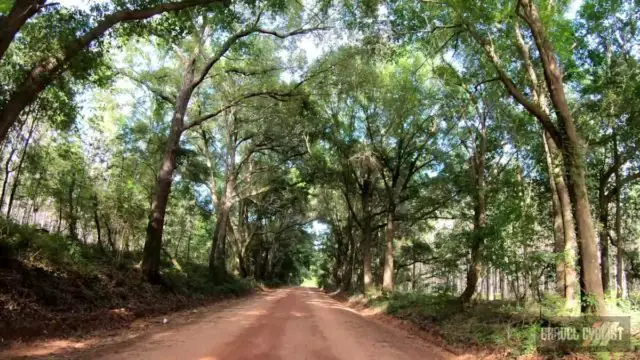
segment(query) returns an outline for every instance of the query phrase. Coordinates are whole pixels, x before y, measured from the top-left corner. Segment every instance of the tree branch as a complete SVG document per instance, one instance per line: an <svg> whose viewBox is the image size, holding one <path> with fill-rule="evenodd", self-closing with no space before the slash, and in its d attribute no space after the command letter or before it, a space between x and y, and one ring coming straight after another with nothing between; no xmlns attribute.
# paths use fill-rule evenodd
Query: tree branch
<svg viewBox="0 0 640 360"><path fill-rule="evenodd" d="M468 30L474 40L482 47L497 73L499 78L510 95L530 113L536 117L541 124L549 133L552 138L559 148L563 148L562 143L562 138L558 130L549 116L539 105L529 101L517 87L513 80L509 76L502 67L501 62L495 51L493 44L488 40L479 35L478 33L471 25L465 24L466 29Z"/></svg>
<svg viewBox="0 0 640 360"><path fill-rule="evenodd" d="M144 87L152 93L161 99L175 106L176 98L171 95L166 93L161 89L158 88L136 76L135 74L129 73L121 69L116 69L117 73L127 78Z"/></svg>
<svg viewBox="0 0 640 360"><path fill-rule="evenodd" d="M637 180L640 179L640 172L636 172L638 173L631 174L623 178L619 181L619 186L617 185L612 188L605 196L605 203L608 204L616 193L623 187L628 184Z"/></svg>
<svg viewBox="0 0 640 360"><path fill-rule="evenodd" d="M133 10L121 10L107 15L94 27L82 35L71 41L65 46L61 56L49 56L30 70L23 81L0 107L0 141L4 140L10 128L15 122L22 110L32 103L43 90L53 82L57 74L61 72L67 64L93 42L104 35L107 31L119 23L147 19L162 13L177 11L199 5L218 4L228 5L228 0L186 0L178 2L170 2Z"/></svg>
<svg viewBox="0 0 640 360"><path fill-rule="evenodd" d="M55 5L53 4L45 5L46 0L35 0L29 1L23 0L14 1L12 8L6 16L0 16L0 59L1 61L8 48L21 28L26 22L29 19L38 13L43 7Z"/></svg>
<svg viewBox="0 0 640 360"><path fill-rule="evenodd" d="M219 115L225 111L234 107L238 105L244 101L251 98L262 97L269 97L281 101L287 97L292 96L291 92L280 93L273 91L258 91L244 94L236 98L229 103L223 106L217 110L192 121L189 123L184 125L182 130L185 131L197 126Z"/></svg>

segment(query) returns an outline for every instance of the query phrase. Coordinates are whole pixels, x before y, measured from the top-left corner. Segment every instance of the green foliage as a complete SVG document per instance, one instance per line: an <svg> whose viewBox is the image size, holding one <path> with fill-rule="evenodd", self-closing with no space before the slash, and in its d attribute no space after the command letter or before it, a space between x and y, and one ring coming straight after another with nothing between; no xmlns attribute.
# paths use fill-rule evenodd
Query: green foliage
<svg viewBox="0 0 640 360"><path fill-rule="evenodd" d="M2 261L6 262L16 260L23 262L32 267L39 267L55 273L77 273L85 277L90 277L119 268L129 268L135 265L138 254L122 254L117 258L95 246L86 245L59 234L50 234L43 230L2 220L0 224L0 247L3 251ZM232 277L226 282L222 284L212 282L207 266L200 264L188 263L181 272L173 268L167 268L164 274L171 289L186 296L238 296L245 295L255 289L257 284L250 280ZM141 282L142 277L138 275Z"/></svg>
<svg viewBox="0 0 640 360"><path fill-rule="evenodd" d="M460 311L460 306L456 298L445 294L423 294L414 292L408 293L395 293L387 297L372 300L374 305L378 302L383 302L387 303L386 311L391 314L401 317L410 317L414 316L418 317L423 321L434 321L432 322L444 321Z"/></svg>
<svg viewBox="0 0 640 360"><path fill-rule="evenodd" d="M411 292L409 293L396 293L390 296L374 298L369 301L369 305L378 308L383 308L388 313L400 318L405 319L418 326L427 330L434 331L451 345L465 346L476 345L506 350L511 357L535 353L538 335L541 327L540 320L534 312L513 305L507 302L481 303L463 311L459 302L456 298L448 295L439 295Z"/></svg>
<svg viewBox="0 0 640 360"><path fill-rule="evenodd" d="M5 14L9 12L14 3L14 0L0 0L0 13L1 13Z"/></svg>
<svg viewBox="0 0 640 360"><path fill-rule="evenodd" d="M566 304L556 289L556 267L566 261L570 250L555 242L552 182L540 123L505 91L505 84L515 87L527 101L543 109L557 129L564 130L554 102L539 100L550 98L540 48L526 20L516 12L519 2L502 0L478 2L463 0L425 1L303 2L286 0L244 1L225 6L213 4L120 24L64 64L32 105L25 107L0 147L0 176L3 180L0 210L10 218L0 223L2 257L46 269L44 277L62 286L57 269L80 276L84 284L116 267L124 279L140 260L161 169L170 170L171 185L163 221L160 264L162 277L180 296L242 295L257 285L305 284L354 293L364 288L365 244L369 249L373 290L380 291L389 257L394 259L392 288L370 302L422 326L434 326L453 344L474 344L503 349L512 357L536 352L534 338L542 317L563 314ZM575 121L577 137L583 139L588 190L601 245L612 243L611 265L619 248L632 294L609 304L624 312L637 311L640 273L640 188L639 63L640 32L637 1L585 0L573 20L564 15L576 4L566 1L533 1L563 75L568 107ZM36 66L62 60L69 45L111 12L160 4L160 0L112 0L81 9L51 4L29 19L12 42L0 65L0 111ZM477 259L480 268L479 290L463 312L455 299L466 286L467 271ZM225 230L222 264L230 274L214 283L208 264L221 230ZM329 30L282 39L266 31L245 35L240 32L254 26L284 32L309 28L313 23ZM53 301L67 301L61 289L46 289ZM311 40L319 40L312 60L303 56ZM182 105L186 106L183 124L172 121ZM0 0L0 12L6 14L14 2ZM102 291L88 284L84 300ZM196 126L188 126L208 114L217 114ZM178 149L166 147L177 133ZM583 305L596 304L596 299L584 295ZM205 69L203 81L188 86ZM156 294L149 284L140 291ZM178 104L178 94L190 99Z"/></svg>
<svg viewBox="0 0 640 360"><path fill-rule="evenodd" d="M88 273L94 270L96 257L100 256L95 248L85 246L60 234L50 234L47 232L29 225L24 226L2 219L0 222L0 241L3 247L7 252L7 258L14 258L23 259L39 263L46 267L54 268L59 267L68 267L83 273Z"/></svg>
<svg viewBox="0 0 640 360"><path fill-rule="evenodd" d="M231 277L225 283L216 283L211 278L209 270L205 265L197 264L186 264L182 272L170 267L163 273L170 285L178 291L186 296L191 296L195 294L206 296L243 296L253 291L257 288L257 284L253 280Z"/></svg>

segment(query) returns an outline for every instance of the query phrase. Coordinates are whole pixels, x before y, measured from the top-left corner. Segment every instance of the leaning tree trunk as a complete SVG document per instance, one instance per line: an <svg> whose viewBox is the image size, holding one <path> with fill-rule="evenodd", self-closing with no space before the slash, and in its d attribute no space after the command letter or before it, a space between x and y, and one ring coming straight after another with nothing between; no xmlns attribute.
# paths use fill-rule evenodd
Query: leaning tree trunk
<svg viewBox="0 0 640 360"><path fill-rule="evenodd" d="M554 233L555 240L554 249L558 257L556 265L556 291L565 298L567 309L573 312L578 311L578 303L576 299L578 284L576 272L577 246L573 214L568 190L566 186L562 155L547 128L543 129L543 140L552 197ZM550 113L547 92L539 81L531 59L529 46L525 42L517 22L514 25L514 32L517 46L523 61L525 71L533 89L533 101L539 106L542 116ZM511 87L510 91L513 95L516 91ZM507 82L505 78L502 82Z"/></svg>
<svg viewBox="0 0 640 360"><path fill-rule="evenodd" d="M584 274L585 293L593 297L596 305L591 307L589 311L602 315L607 313L598 261L597 240L589 202L584 161L583 146L565 96L562 71L546 33L536 7L531 0L519 0L518 7L518 15L528 24L536 44L543 66L545 81L557 118L563 124L560 128L560 140L559 145L565 154L564 163L567 171L568 185L574 204L576 221L581 252L581 268Z"/></svg>
<svg viewBox="0 0 640 360"><path fill-rule="evenodd" d="M387 214L387 221L385 235L385 253L383 273L383 291L389 292L393 292L394 281L393 277L394 271L394 260L393 255L394 251L393 247L394 233L394 218L395 208L391 206Z"/></svg>
<svg viewBox="0 0 640 360"><path fill-rule="evenodd" d="M146 278L153 283L161 283L162 280L159 273L164 223L174 172L177 164L177 155L180 140L183 130L184 119L193 89L194 64L192 62L186 70L182 88L177 99L170 130L160 170L158 174L154 188L150 214L146 232L146 239L143 252L142 271Z"/></svg>
<svg viewBox="0 0 640 360"><path fill-rule="evenodd" d="M13 148L10 153L5 163L4 168L4 177L2 186L2 190L0 194L0 208L1 210L4 204L5 195L9 178L9 176L11 172L10 168L11 162L15 153L16 149L14 148Z"/></svg>
<svg viewBox="0 0 640 360"><path fill-rule="evenodd" d="M177 156L181 136L184 130L184 120L193 91L198 84L194 82L195 74L195 58L191 58L186 64L182 84L174 105L174 111L160 170L157 176L153 194L150 214L146 232L146 239L143 254L142 269L145 276L151 283L163 283L159 272L164 223L173 177L177 164Z"/></svg>
<svg viewBox="0 0 640 360"><path fill-rule="evenodd" d="M180 135L180 131L172 128L172 133L169 137L166 150L163 158L162 167L158 175L154 189L151 208L151 212L146 232L147 235L143 253L142 270L147 279L153 283L157 283L161 282L159 271L163 232L166 210L171 189L173 173L176 167L176 161Z"/></svg>
<svg viewBox="0 0 640 360"><path fill-rule="evenodd" d="M571 175L569 188L573 198L575 199L575 212L580 244L581 268L582 269L585 294L593 297L596 303L592 306L588 307L587 311L602 315L607 314L606 305L604 301L604 296L602 280L600 273L597 245L597 241L591 215L590 205L588 198L585 174L581 156L576 153L569 155L571 163L569 167ZM576 144L568 146L571 147L579 146Z"/></svg>
<svg viewBox="0 0 640 360"><path fill-rule="evenodd" d="M573 313L579 311L579 303L578 299L579 291L579 284L577 270L576 266L578 258L578 248L573 211L571 205L571 198L565 181L564 172L562 166L562 155L554 142L551 138L548 132L545 132L546 139L552 159L554 181L558 197L560 213L563 225L563 232L564 248L561 261L562 261L564 270L564 296L566 303L566 309Z"/></svg>
<svg viewBox="0 0 640 360"><path fill-rule="evenodd" d="M543 140L546 158L550 189L551 189L552 205L553 232L554 236L554 253L558 254L558 259L556 259L556 291L560 296L564 297L566 284L565 279L565 272L564 249L565 246L564 231L562 212L558 192L554 175L554 168L553 159L548 145L546 131L543 131Z"/></svg>
<svg viewBox="0 0 640 360"><path fill-rule="evenodd" d="M11 190L8 204L7 209L7 218L10 218L10 216L15 196L17 192L18 187L20 183L20 178L25 158L26 158L27 150L31 139L33 135L38 118L37 114L33 119L32 123L24 143L21 155L18 164Z"/></svg>
<svg viewBox="0 0 640 360"><path fill-rule="evenodd" d="M606 313L606 309L598 260L597 241L588 198L584 165L584 156L581 150L582 145L565 96L561 70L538 14L536 6L529 0L519 0L517 6L517 14L527 23L535 41L543 65L546 87L549 92L555 113L562 125L559 130L553 123L550 117L542 111L540 107L532 103L517 89L515 84L504 70L491 42L483 38L469 24L465 24L471 35L484 49L486 54L495 67L501 81L512 97L522 105L539 120L546 130L553 132L552 137L565 156L564 161L568 182L568 187L575 210L575 216L580 242L580 248L581 274L585 275L579 280L585 284L585 293L594 297L596 306L592 306L589 311L602 315Z"/></svg>

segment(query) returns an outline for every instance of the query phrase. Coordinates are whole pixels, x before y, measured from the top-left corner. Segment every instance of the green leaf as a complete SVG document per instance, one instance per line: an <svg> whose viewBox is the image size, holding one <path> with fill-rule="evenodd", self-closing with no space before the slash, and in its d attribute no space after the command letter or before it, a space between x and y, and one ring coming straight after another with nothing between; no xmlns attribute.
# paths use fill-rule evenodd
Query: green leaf
<svg viewBox="0 0 640 360"><path fill-rule="evenodd" d="M7 14L11 9L13 7L14 1L10 0L0 0L0 13Z"/></svg>

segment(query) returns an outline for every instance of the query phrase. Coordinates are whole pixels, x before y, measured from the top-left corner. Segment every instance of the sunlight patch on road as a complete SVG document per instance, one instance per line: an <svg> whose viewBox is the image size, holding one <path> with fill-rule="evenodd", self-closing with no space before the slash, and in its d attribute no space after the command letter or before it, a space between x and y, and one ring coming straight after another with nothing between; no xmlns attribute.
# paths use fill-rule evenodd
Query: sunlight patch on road
<svg viewBox="0 0 640 360"><path fill-rule="evenodd" d="M157 340L160 339L165 338L171 335L174 335L174 332L172 331L168 331L170 332L162 332L155 334L151 337L153 340Z"/></svg>
<svg viewBox="0 0 640 360"><path fill-rule="evenodd" d="M346 307L335 302L331 300L310 300L306 302L308 304L325 308L341 310L353 313L359 315L367 317L374 316L385 312L386 306L382 306L366 308L358 310L350 307Z"/></svg>
<svg viewBox="0 0 640 360"><path fill-rule="evenodd" d="M257 316L263 315L267 314L267 311L263 310L254 310L252 311L246 311L241 313L242 315Z"/></svg>
<svg viewBox="0 0 640 360"><path fill-rule="evenodd" d="M46 356L73 349L78 350L83 349L91 345L92 341L82 341L60 340L54 340L43 343L42 346L32 346L25 348L18 348L12 351L10 350L6 353L2 355L8 358L21 357Z"/></svg>

